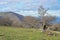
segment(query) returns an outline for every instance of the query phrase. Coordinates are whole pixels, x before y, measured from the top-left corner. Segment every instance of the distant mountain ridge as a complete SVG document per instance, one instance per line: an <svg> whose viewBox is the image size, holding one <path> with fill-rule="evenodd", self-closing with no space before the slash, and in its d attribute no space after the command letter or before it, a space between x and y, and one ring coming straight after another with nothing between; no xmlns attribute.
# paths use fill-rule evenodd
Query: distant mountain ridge
<svg viewBox="0 0 60 40"><path fill-rule="evenodd" d="M60 23L60 17L58 16L57 15L54 21L54 23ZM39 20L40 20L40 17L34 17Z"/></svg>
<svg viewBox="0 0 60 40"><path fill-rule="evenodd" d="M56 23L60 23L60 17L56 17Z"/></svg>
<svg viewBox="0 0 60 40"><path fill-rule="evenodd" d="M12 24L12 26L16 26L17 27L18 26L18 27L22 27L23 26L23 27L33 27L33 26L36 27L37 26L39 29L40 25L39 22L41 17L40 16L39 17L33 17L33 16L24 16L14 12L0 12L0 20L1 18L6 17L9 18L9 20L12 20L12 23L11 24ZM56 20L54 21L54 23L57 23L60 22L60 17L56 17ZM36 25L36 22L38 25ZM8 21L9 22L9 21ZM11 22L11 21L10 22ZM1 23L1 22L0 22ZM8 24L8 23L7 23Z"/></svg>
<svg viewBox="0 0 60 40"><path fill-rule="evenodd" d="M23 21L24 17L24 16L16 13L9 11L11 12L0 12L0 18L2 18L2 16L10 15L11 13L11 16L14 15L20 20ZM60 22L60 17L56 17L55 23L56 21L56 23ZM39 17L35 17L37 19L41 19Z"/></svg>
<svg viewBox="0 0 60 40"><path fill-rule="evenodd" d="M13 12L0 12L0 17L6 16L12 14L10 15L15 15L16 16L22 21L24 17L24 16L21 15Z"/></svg>
<svg viewBox="0 0 60 40"><path fill-rule="evenodd" d="M11 23L11 26L17 26L18 27L21 26L22 23L24 18L24 16L23 15L19 15L20 14L14 13L14 12L0 12L0 19L4 19L5 20L5 19L9 21L4 22L3 25L7 25L8 24L8 22L13 22ZM0 23L1 23L1 20ZM4 19L4 18L6 18Z"/></svg>

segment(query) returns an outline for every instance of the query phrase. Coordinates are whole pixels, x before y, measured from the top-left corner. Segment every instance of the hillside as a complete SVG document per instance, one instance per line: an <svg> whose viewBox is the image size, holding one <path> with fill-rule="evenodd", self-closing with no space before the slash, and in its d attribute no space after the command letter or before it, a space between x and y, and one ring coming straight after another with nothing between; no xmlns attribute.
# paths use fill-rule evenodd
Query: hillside
<svg viewBox="0 0 60 40"><path fill-rule="evenodd" d="M31 28L29 29L30 28L25 29L27 28L20 28L8 27L0 27L0 40L60 40L60 34L59 34L55 36L53 35L54 36L49 36L44 33L43 33L38 29L39 30Z"/></svg>
<svg viewBox="0 0 60 40"><path fill-rule="evenodd" d="M8 18L7 19L8 21L8 19L12 21L11 25L14 26L20 26L22 23L24 16L18 14L13 12L0 12L0 18ZM4 22L7 23L8 25L8 22ZM6 19L2 20L4 21ZM2 19L0 19L0 20L1 20ZM0 21L0 23L1 23L1 22Z"/></svg>
<svg viewBox="0 0 60 40"><path fill-rule="evenodd" d="M13 12L0 12L0 16L10 16L8 15L12 16L13 19L13 15L17 17L21 20L23 20L24 16L21 15Z"/></svg>
<svg viewBox="0 0 60 40"><path fill-rule="evenodd" d="M2 25L7 25L8 24L11 25L15 27L15 26L19 26L19 27L22 26L22 27L27 27L30 28L35 26L36 27L37 25L36 24L38 23L36 21L38 21L36 18L30 16L22 16L22 15L13 12L0 12L0 25L2 23ZM8 20L6 21L6 20ZM3 18L3 19L2 18ZM2 19L2 20L1 19Z"/></svg>

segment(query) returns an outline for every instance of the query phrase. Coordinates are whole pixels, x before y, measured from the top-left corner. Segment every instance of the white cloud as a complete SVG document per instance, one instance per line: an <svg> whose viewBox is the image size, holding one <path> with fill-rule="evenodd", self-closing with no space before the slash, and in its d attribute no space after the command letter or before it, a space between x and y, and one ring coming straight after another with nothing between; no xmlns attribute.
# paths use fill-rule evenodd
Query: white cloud
<svg viewBox="0 0 60 40"><path fill-rule="evenodd" d="M25 16L36 16L37 17L38 15L37 11L21 11L17 13L24 15Z"/></svg>
<svg viewBox="0 0 60 40"><path fill-rule="evenodd" d="M21 0L6 0L4 1L13 2L17 2Z"/></svg>
<svg viewBox="0 0 60 40"><path fill-rule="evenodd" d="M60 7L58 6L60 6L60 4L57 3L58 0L21 0L18 2L20 2L26 5L26 7L30 8L30 7L32 8L36 8L40 6L41 5L46 6L50 8L54 6Z"/></svg>
<svg viewBox="0 0 60 40"><path fill-rule="evenodd" d="M0 4L7 4L9 2L0 2Z"/></svg>
<svg viewBox="0 0 60 40"><path fill-rule="evenodd" d="M7 8L2 8L0 9L1 11L5 11L10 10L10 7L5 7Z"/></svg>
<svg viewBox="0 0 60 40"><path fill-rule="evenodd" d="M30 9L37 8L41 5L45 6L48 5L48 7L51 7L51 5L58 5L59 6L56 2L58 1L56 0L3 0L6 2L1 2L0 4L1 4L14 3L15 4L19 2L19 3L23 5L20 6L24 5L24 8L28 9L32 8Z"/></svg>
<svg viewBox="0 0 60 40"><path fill-rule="evenodd" d="M60 10L49 10L48 13L53 16L60 16Z"/></svg>
<svg viewBox="0 0 60 40"><path fill-rule="evenodd" d="M39 16L38 11L21 11L17 13L27 16ZM60 18L60 10L49 10L48 13L49 15L54 16L59 16Z"/></svg>

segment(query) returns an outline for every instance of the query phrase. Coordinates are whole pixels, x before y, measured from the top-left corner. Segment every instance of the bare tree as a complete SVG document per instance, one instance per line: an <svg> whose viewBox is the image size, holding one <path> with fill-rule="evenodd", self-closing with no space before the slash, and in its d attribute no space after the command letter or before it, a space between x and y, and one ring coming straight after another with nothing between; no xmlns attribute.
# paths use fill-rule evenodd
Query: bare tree
<svg viewBox="0 0 60 40"><path fill-rule="evenodd" d="M43 27L42 27L44 32L45 30L46 32L47 26L47 25L55 19L55 16L49 16L47 13L47 12L49 8L47 9L46 9L42 6L41 5L38 9L38 12L41 18L41 22ZM47 15L46 16L46 14L47 14Z"/></svg>

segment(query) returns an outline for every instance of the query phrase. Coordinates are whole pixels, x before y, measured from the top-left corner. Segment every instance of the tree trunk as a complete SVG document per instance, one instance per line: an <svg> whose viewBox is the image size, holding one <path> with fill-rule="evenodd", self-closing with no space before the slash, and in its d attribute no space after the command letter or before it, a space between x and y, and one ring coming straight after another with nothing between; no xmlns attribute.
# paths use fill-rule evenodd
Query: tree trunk
<svg viewBox="0 0 60 40"><path fill-rule="evenodd" d="M46 25L44 25L43 28L43 30L46 30Z"/></svg>

